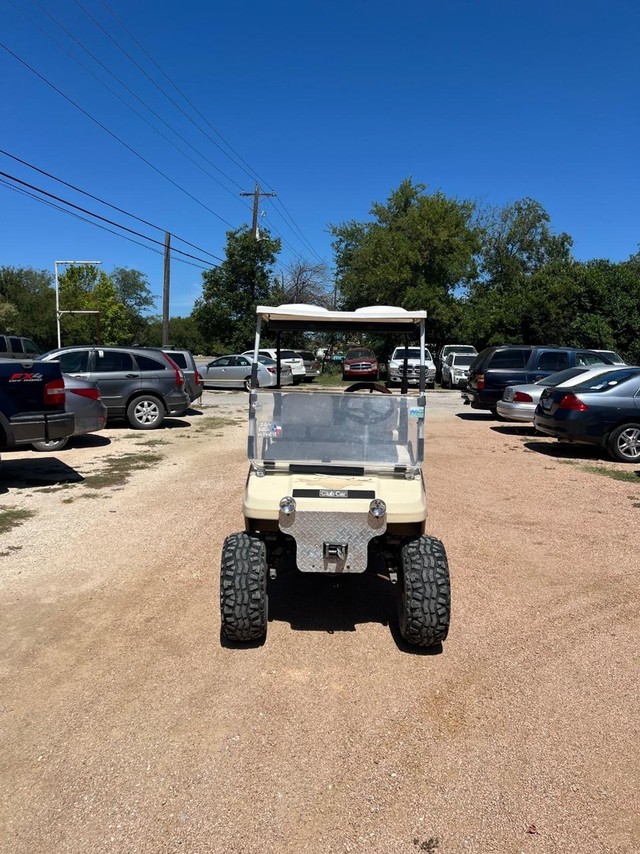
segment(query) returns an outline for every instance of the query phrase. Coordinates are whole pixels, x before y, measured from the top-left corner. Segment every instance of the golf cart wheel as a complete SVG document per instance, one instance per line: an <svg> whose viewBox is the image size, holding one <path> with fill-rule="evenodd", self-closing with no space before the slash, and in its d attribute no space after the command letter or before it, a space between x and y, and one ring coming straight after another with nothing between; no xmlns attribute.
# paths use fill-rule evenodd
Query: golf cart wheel
<svg viewBox="0 0 640 854"><path fill-rule="evenodd" d="M607 442L607 447L611 455L618 461L628 463L640 463L640 423L628 423L620 426L611 432Z"/></svg>
<svg viewBox="0 0 640 854"><path fill-rule="evenodd" d="M433 646L445 640L449 630L451 596L448 564L445 550L441 540L424 535L408 541L403 545L401 553L402 577L399 601L399 627L403 638L412 645L423 647Z"/></svg>
<svg viewBox="0 0 640 854"><path fill-rule="evenodd" d="M222 551L220 589L221 621L222 631L229 640L237 642L246 642L260 640L266 635L267 625L267 557L265 544L255 535L243 532L230 535L225 540Z"/></svg>
<svg viewBox="0 0 640 854"><path fill-rule="evenodd" d="M158 428L164 422L165 413L163 404L158 398L153 395L139 395L131 400L126 411L127 420L132 428L143 430L149 430Z"/></svg>

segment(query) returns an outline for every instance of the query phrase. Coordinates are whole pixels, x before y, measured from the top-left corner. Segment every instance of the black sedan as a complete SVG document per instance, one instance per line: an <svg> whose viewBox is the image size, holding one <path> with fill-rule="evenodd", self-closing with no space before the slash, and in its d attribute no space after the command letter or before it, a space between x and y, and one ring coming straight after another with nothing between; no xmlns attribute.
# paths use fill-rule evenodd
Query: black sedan
<svg viewBox="0 0 640 854"><path fill-rule="evenodd" d="M534 427L541 432L563 440L597 445L605 449L619 462L640 463L640 367L624 367L593 378L570 389L560 387L544 389L534 415Z"/></svg>

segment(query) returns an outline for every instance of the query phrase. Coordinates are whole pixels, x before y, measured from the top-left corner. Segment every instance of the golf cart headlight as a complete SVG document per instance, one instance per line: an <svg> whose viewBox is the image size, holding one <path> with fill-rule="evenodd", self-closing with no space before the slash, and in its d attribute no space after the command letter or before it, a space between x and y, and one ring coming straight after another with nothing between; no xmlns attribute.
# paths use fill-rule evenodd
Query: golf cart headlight
<svg viewBox="0 0 640 854"><path fill-rule="evenodd" d="M279 504L280 510L284 515L290 515L294 513L296 509L296 503L293 497L289 496L282 498Z"/></svg>
<svg viewBox="0 0 640 854"><path fill-rule="evenodd" d="M373 499L370 504L369 511L372 516L377 519L383 517L386 513L386 504L383 500L379 499Z"/></svg>

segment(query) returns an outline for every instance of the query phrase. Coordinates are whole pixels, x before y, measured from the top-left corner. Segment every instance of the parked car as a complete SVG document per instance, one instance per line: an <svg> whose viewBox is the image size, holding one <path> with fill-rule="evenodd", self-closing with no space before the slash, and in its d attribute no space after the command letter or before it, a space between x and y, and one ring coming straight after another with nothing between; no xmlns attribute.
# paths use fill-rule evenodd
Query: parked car
<svg viewBox="0 0 640 854"><path fill-rule="evenodd" d="M452 353L477 355L477 350L474 345L454 344L447 344L442 346L435 359L436 373L436 381L442 383L442 369L448 355Z"/></svg>
<svg viewBox="0 0 640 854"><path fill-rule="evenodd" d="M532 383L549 375L570 367L603 364L612 364L608 357L588 349L548 346L516 345L502 345L487 348L475 357L469 368L469 377L467 387L462 393L463 400L473 408L487 410L497 414L497 403L502 397L507 385Z"/></svg>
<svg viewBox="0 0 640 854"><path fill-rule="evenodd" d="M504 391L503 398L497 402L497 413L500 417L510 420L525 422L533 422L535 410L544 389L548 387L553 388L557 387L568 388L582 383L605 372L616 370L620 366L610 365L598 365L593 367L580 366L564 370L539 380L535 383L507 386Z"/></svg>
<svg viewBox="0 0 640 854"><path fill-rule="evenodd" d="M294 385L306 380L306 370L303 360L298 353L292 350L280 349L280 358L281 366L287 365L291 368ZM277 348L261 348L258 354L269 358L275 361L277 358ZM242 355L246 356L253 357L254 350L244 351Z"/></svg>
<svg viewBox="0 0 640 854"><path fill-rule="evenodd" d="M610 350L595 349L594 352L605 355L608 359L609 358L612 364L622 365L626 365L628 364L619 354L614 351Z"/></svg>
<svg viewBox="0 0 640 854"><path fill-rule="evenodd" d="M38 347L31 339L21 336L2 334L0 337L0 358L5 359L37 359L41 351Z"/></svg>
<svg viewBox="0 0 640 854"><path fill-rule="evenodd" d="M202 376L204 387L231 388L243 388L250 392L251 384L251 371L253 363L253 356L242 354L231 354L217 358L208 364L199 366L198 370ZM272 387L277 385L277 361L261 354L258 358L258 372L257 379L259 387ZM293 384L293 373L289 364L281 364L281 385L288 385Z"/></svg>
<svg viewBox="0 0 640 854"><path fill-rule="evenodd" d="M407 357L407 385L415 385L419 384L420 360L420 348L415 346L406 347L402 345L395 348L388 363L388 386L401 384L404 370L405 348ZM425 347L426 388L434 388L436 368L430 351Z"/></svg>
<svg viewBox="0 0 640 854"><path fill-rule="evenodd" d="M32 442L33 450L53 452L62 450L73 437L101 430L105 427L107 419L107 409L100 397L100 393L96 383L74 376L63 374L65 399L65 410L73 414L75 421L75 427L72 436L66 436L61 438Z"/></svg>
<svg viewBox="0 0 640 854"><path fill-rule="evenodd" d="M132 428L146 430L158 428L167 416L180 416L186 412L190 402L182 372L175 362L162 351L145 348L78 345L52 350L38 358L44 362L59 361L63 373L94 381L100 390L101 399L107 408L108 419L124 417Z"/></svg>
<svg viewBox="0 0 640 854"><path fill-rule="evenodd" d="M190 402L192 402L200 397L203 391L202 378L197 368L193 354L188 349L178 349L171 347L162 349L178 366L182 371L185 381L185 389L190 398Z"/></svg>
<svg viewBox="0 0 640 854"><path fill-rule="evenodd" d="M467 384L468 378L469 367L475 356L474 354L451 352L446 357L441 367L441 382L442 388L465 388Z"/></svg>
<svg viewBox="0 0 640 854"><path fill-rule="evenodd" d="M342 376L343 380L353 379L376 380L378 377L379 370L377 358L371 349L363 347L356 347L348 350L345 355L342 367Z"/></svg>
<svg viewBox="0 0 640 854"><path fill-rule="evenodd" d="M548 388L543 391L534 415L534 426L541 432L564 441L593 444L605 449L617 461L636 464L640 464L640 367L621 367L617 370L608 372L576 386L571 390L560 388Z"/></svg>
<svg viewBox="0 0 640 854"><path fill-rule="evenodd" d="M322 365L320 360L310 351L299 350L298 353L303 360L305 367L306 374L305 379L306 382L311 382L322 373Z"/></svg>

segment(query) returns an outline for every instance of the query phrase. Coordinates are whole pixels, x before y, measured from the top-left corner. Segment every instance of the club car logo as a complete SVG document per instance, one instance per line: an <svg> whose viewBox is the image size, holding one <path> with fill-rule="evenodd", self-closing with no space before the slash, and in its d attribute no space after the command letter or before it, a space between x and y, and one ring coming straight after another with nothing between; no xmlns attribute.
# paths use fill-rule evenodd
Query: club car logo
<svg viewBox="0 0 640 854"><path fill-rule="evenodd" d="M348 498L348 490L333 490L319 489L319 497L323 498Z"/></svg>

